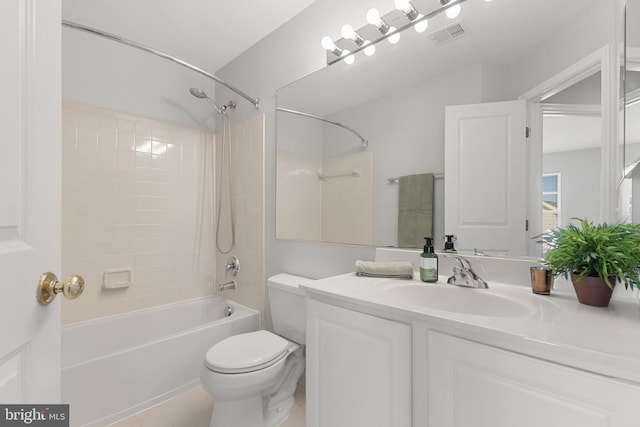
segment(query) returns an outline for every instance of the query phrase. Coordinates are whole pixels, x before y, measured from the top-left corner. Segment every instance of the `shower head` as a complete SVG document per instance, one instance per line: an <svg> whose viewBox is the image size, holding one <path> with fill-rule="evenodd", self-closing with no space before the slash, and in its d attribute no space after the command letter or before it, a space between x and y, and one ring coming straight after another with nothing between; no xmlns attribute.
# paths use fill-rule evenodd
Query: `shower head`
<svg viewBox="0 0 640 427"><path fill-rule="evenodd" d="M190 88L189 91L194 97L201 99L205 99L211 103L214 107L216 110L218 114L227 116L226 115L226 106L222 108L217 105L204 91L198 88Z"/></svg>
<svg viewBox="0 0 640 427"><path fill-rule="evenodd" d="M196 88L190 88L189 91L193 96L198 98L203 99L208 97L204 91L200 89Z"/></svg>

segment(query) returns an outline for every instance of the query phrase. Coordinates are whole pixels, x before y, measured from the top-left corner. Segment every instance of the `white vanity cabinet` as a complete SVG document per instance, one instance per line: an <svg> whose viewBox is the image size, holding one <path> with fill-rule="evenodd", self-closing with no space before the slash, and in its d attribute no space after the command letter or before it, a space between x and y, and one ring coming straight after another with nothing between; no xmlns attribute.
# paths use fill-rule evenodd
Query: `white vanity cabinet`
<svg viewBox="0 0 640 427"><path fill-rule="evenodd" d="M306 411L307 427L411 427L411 372L411 325L366 314L331 305L307 298L307 378Z"/></svg>
<svg viewBox="0 0 640 427"><path fill-rule="evenodd" d="M438 332L428 331L428 408L429 426L484 427L567 427L571 426L590 427L640 427L640 412L636 403L640 400L640 386L629 383L456 337Z"/></svg>
<svg viewBox="0 0 640 427"><path fill-rule="evenodd" d="M307 427L640 427L640 331L637 326L640 315L636 302L616 301L610 310L579 306L573 294L555 288L553 298L534 295L528 288L510 287L496 283L488 290L451 288L453 293L437 291L418 282L363 278L347 274L314 282L306 286L307 310ZM466 313L474 304L492 302L494 312L480 314ZM525 306L524 312L513 312L501 307L502 299ZM460 304L452 304L451 295L462 300ZM411 300L411 295L427 298ZM452 310L444 310L443 300Z"/></svg>

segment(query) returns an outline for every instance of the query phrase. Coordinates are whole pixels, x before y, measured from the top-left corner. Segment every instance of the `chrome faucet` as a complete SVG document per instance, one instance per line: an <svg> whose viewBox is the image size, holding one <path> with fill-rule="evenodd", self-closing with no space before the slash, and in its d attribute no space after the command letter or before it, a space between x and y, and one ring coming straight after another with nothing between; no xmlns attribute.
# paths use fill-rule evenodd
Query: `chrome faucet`
<svg viewBox="0 0 640 427"><path fill-rule="evenodd" d="M235 280L233 280L226 283L220 284L218 286L218 292L221 292L230 289L236 289L236 284Z"/></svg>
<svg viewBox="0 0 640 427"><path fill-rule="evenodd" d="M472 270L470 262L466 259L458 255L446 255L444 256L454 258L457 262L453 269L453 274L447 281L448 284L452 284L458 286L485 289L489 288L488 284L482 279Z"/></svg>

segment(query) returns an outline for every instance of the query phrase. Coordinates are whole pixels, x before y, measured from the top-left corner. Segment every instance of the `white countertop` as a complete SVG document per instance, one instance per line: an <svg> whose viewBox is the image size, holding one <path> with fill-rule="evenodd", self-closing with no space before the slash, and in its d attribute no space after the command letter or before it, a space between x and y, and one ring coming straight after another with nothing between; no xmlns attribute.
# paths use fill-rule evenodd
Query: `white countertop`
<svg viewBox="0 0 640 427"><path fill-rule="evenodd" d="M460 288L446 284L446 277L440 277L438 284L425 284L420 281L418 273L413 280L399 280L362 277L350 273L311 282L303 285L308 297L324 300L351 308L355 306L365 312L394 320L425 321L428 326L446 332L454 333L476 341L613 377L640 383L640 306L635 300L612 300L609 307L602 308L587 306L579 303L572 288L565 285L553 290L551 295L547 296L533 294L529 286L511 285L489 282L490 289L476 289ZM457 288L452 290L461 298L472 298L471 293L483 292L492 293L517 302L527 308L515 315L501 316L467 314L436 309L421 305L419 301L395 297L392 288L406 285L419 286L443 286Z"/></svg>

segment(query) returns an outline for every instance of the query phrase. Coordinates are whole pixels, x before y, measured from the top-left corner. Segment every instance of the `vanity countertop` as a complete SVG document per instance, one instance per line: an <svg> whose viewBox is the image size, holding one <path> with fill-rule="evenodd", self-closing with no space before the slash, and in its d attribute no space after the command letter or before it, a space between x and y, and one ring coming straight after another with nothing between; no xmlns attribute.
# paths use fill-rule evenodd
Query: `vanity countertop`
<svg viewBox="0 0 640 427"><path fill-rule="evenodd" d="M430 328L456 334L476 341L612 377L640 383L640 306L633 300L612 300L609 307L602 308L587 306L579 303L570 284L560 281L548 296L533 294L529 286L489 283L490 289L469 289L446 284L446 277L441 276L437 284L426 284L417 279L418 275L412 280L386 279L356 276L354 272L319 280L303 285L308 296L394 320L413 322L424 321ZM436 300L453 298L452 311ZM427 291L421 287L431 287Z"/></svg>

